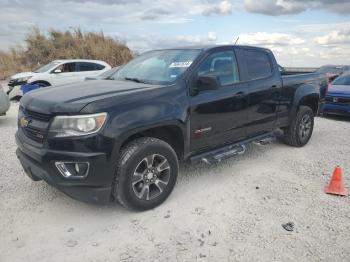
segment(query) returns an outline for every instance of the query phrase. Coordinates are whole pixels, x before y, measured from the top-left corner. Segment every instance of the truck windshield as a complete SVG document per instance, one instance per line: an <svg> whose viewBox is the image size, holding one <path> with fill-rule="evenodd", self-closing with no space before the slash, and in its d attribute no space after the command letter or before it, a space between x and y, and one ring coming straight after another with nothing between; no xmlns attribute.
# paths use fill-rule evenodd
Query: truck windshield
<svg viewBox="0 0 350 262"><path fill-rule="evenodd" d="M350 87L350 74L342 76L341 76L337 78L337 79L333 81L332 85L349 85Z"/></svg>
<svg viewBox="0 0 350 262"><path fill-rule="evenodd" d="M52 62L43 66L40 67L34 70L35 73L43 73L48 71L54 67L55 66L59 64L59 62L54 62L56 61Z"/></svg>
<svg viewBox="0 0 350 262"><path fill-rule="evenodd" d="M199 54L200 54L201 50L187 49L182 50L165 50L151 51L143 54L137 57L124 66L109 78L114 79L132 81L142 83L159 84L159 85L172 83L182 75L190 66Z"/></svg>

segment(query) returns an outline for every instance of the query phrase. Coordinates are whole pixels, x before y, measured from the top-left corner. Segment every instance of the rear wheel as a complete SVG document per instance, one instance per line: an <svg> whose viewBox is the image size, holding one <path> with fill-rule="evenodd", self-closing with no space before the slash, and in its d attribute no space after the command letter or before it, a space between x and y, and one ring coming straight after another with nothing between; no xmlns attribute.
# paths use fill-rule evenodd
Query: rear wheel
<svg viewBox="0 0 350 262"><path fill-rule="evenodd" d="M307 106L300 106L296 116L292 121L291 125L284 129L284 139L286 144L297 147L301 147L307 144L310 139L312 135L314 124L314 116L313 112L311 108Z"/></svg>
<svg viewBox="0 0 350 262"><path fill-rule="evenodd" d="M127 208L137 210L145 210L153 208L161 204L170 194L175 186L178 170L178 160L176 154L170 145L161 140L154 138L138 138L126 145L122 150L119 158L113 193L114 198L120 203Z"/></svg>

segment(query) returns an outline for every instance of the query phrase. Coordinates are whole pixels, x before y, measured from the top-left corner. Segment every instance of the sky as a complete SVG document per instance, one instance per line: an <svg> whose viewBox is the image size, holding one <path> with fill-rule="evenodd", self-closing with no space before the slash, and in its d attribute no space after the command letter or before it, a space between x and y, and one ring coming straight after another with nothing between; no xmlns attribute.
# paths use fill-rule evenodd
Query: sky
<svg viewBox="0 0 350 262"><path fill-rule="evenodd" d="M190 45L211 44L232 44L238 40L238 44L261 46L272 49L276 56L279 63L283 66L320 66L326 64L350 64L350 0L151 0L14 0L0 0L0 50L8 50L12 46L22 43L25 36L31 26L38 26L41 30L46 31L51 28L65 30L79 27L84 31L102 31L107 35L124 42L134 51L142 52L152 49Z"/></svg>

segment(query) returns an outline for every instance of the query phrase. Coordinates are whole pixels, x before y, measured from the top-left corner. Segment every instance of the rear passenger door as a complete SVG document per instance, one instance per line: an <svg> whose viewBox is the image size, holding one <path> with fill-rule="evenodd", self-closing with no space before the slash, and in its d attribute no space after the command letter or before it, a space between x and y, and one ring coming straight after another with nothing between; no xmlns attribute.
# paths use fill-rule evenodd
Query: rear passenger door
<svg viewBox="0 0 350 262"><path fill-rule="evenodd" d="M81 81L85 80L86 77L90 77L99 75L105 67L105 66L96 63L90 62L78 62L77 65L77 79L78 77L80 82Z"/></svg>
<svg viewBox="0 0 350 262"><path fill-rule="evenodd" d="M254 136L274 129L277 118L277 111L279 107L279 101L282 84L281 78L277 68L275 67L276 63L271 52L263 49L245 48L240 50L240 55L245 63L245 79L248 84L248 97L249 102L248 109L248 115L247 136Z"/></svg>

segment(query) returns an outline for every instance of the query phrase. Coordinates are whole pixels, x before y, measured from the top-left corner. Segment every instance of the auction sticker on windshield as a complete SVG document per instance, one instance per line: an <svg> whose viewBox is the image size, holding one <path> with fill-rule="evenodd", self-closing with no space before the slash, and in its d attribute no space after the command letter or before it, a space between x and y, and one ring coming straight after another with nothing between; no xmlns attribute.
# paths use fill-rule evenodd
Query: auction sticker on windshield
<svg viewBox="0 0 350 262"><path fill-rule="evenodd" d="M193 61L186 61L182 62L174 62L170 64L169 68L175 68L177 67L182 68L186 67L185 68L190 66L191 65Z"/></svg>

